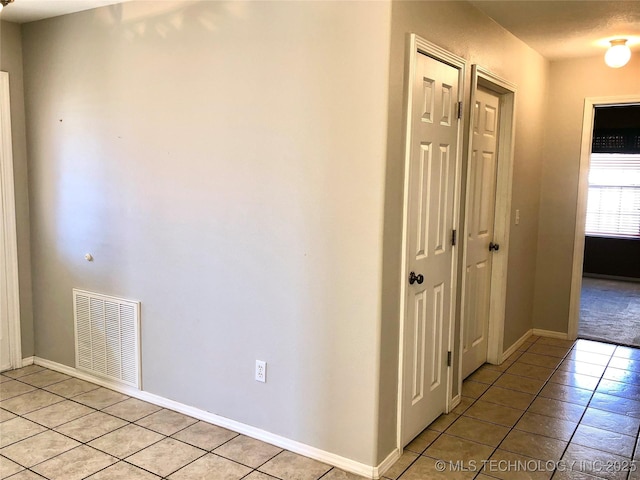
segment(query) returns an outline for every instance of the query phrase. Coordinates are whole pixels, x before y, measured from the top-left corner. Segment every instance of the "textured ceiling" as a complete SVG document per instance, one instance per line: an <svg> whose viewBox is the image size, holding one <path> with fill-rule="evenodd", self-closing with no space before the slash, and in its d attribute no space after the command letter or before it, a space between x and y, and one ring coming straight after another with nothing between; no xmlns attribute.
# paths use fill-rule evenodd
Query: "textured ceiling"
<svg viewBox="0 0 640 480"><path fill-rule="evenodd" d="M470 3L550 60L598 55L604 53L610 39L619 38L628 38L632 50L640 51L640 0L606 1L602 0L470 0ZM122 2L127 0L17 0L0 13L0 18L7 21L23 23Z"/></svg>
<svg viewBox="0 0 640 480"><path fill-rule="evenodd" d="M603 54L609 45L608 40L619 38L627 38L632 49L638 51L640 47L640 1L633 0L619 1L562 1L472 0L469 2L475 6L548 59L554 60Z"/></svg>
<svg viewBox="0 0 640 480"><path fill-rule="evenodd" d="M24 23L81 11L99 7L124 2L129 0L16 0L0 12L0 19L6 21L18 23Z"/></svg>

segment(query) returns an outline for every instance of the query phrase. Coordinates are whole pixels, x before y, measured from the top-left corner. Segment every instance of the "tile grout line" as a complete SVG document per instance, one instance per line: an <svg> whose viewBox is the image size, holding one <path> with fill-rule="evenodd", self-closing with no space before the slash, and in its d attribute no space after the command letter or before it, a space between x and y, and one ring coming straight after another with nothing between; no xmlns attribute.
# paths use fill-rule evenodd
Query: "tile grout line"
<svg viewBox="0 0 640 480"><path fill-rule="evenodd" d="M508 368L516 362L525 353L534 345L541 339L539 338L533 342L529 343L529 345L526 350L520 352L520 355L513 360L508 367L504 370L500 371L500 375L494 380L490 383L488 384L490 389L490 387L495 385L495 384L503 375L507 373ZM447 429L451 427L451 425L457 421L457 418L452 424L448 426L441 432L437 432L438 434L434 440L432 440L422 452L423 453L418 454L418 457L404 470L400 476L404 474L413 464L421 456L423 456L424 452L431 445L444 433L445 433ZM152 415L157 412L152 412L145 416L141 417L141 418L134 421L128 421L130 420L122 419L128 422L127 425L122 425L124 426L119 427L119 429L131 424L138 425L134 422L140 421L141 419L151 415ZM121 403L129 399L124 399L111 405L106 406L101 409L96 409L96 413L99 411L106 414L110 415L108 412L102 412L102 410L103 410L119 403ZM481 398L484 393L474 399L474 401L458 416L463 416L464 412L468 410L472 406ZM162 439L149 445L142 449L137 452L135 452L124 458L129 458L129 457L134 455L139 452L145 450L143 449L148 448L153 445L154 445L159 442L163 440ZM88 441L89 442L81 442L83 446L90 442L96 439L113 432L114 430L106 433ZM277 456L283 452L279 452L279 453L275 455L271 458L266 461L262 464L254 469L255 470L256 470L269 461ZM532 401L536 398L537 398L539 393L549 381L548 379L539 390ZM187 428L189 428L190 425L189 425L178 431L173 433L172 435L174 435ZM166 438L171 438L173 436L169 435L162 434L166 440ZM527 410L525 410L521 416L520 416L516 422L517 423L520 419L525 414ZM62 425L73 422L74 421L78 419L74 419L64 423L65 424L60 424ZM232 440L233 439L231 439L226 442L222 444L215 448L218 448L228 442ZM515 428L515 424L513 425L509 431L509 433ZM44 390L44 387L48 386L49 385L44 385L46 386L40 387L35 387ZM73 396L72 398L64 398L64 400L72 400ZM556 368L552 373L550 376L554 374L557 369L557 366ZM79 396L87 392L83 392L75 396ZM492 452L492 454L496 451L498 447L494 447L494 452ZM80 402L74 401L84 406L89 406L87 405L81 404ZM147 429L156 433L160 433L161 432L156 432L151 429ZM569 352L563 357L563 361L566 356L567 356ZM111 416L113 416L117 418L121 418L114 415ZM69 437L76 441L78 440L71 438L73 437ZM180 468L183 468L187 465L185 465ZM88 446L92 449L94 447ZM251 469L253 467L247 466ZM486 383L484 382L477 382L480 383ZM502 405L498 404L495 405L500 405L502 408ZM34 372L32 375L38 372ZM68 380L66 379L64 380L60 380L63 381ZM90 415L92 413L90 413L86 415ZM48 427L44 426L44 427L49 429ZM123 462L126 459L122 459ZM196 459L192 461L196 461L198 459ZM80 418L81 418L85 416L81 416ZM56 428L60 426L60 425L56 427L54 428ZM53 430L53 428L52 428L49 430ZM60 383L58 382L53 382L56 383ZM48 408L46 407L41 407L44 408ZM31 412L26 412L29 413L33 413ZM521 393L525 393L527 392L523 392ZM52 457L50 458L54 458L56 457ZM115 457L113 458L117 458L119 457ZM227 457L223 457L221 458L225 458ZM211 452L208 453L212 453L212 450ZM25 383L27 382L22 382ZM517 390L512 390L515 391ZM51 393L53 392L48 392ZM470 397L465 397L468 398ZM494 402L489 402L492 403ZM93 408L95 407L90 407ZM95 413L95 412L91 412L94 413ZM468 417L471 418L473 417ZM28 420L30 419L25 419ZM38 422L33 422L36 423ZM144 428L146 427L141 427ZM61 432L56 432L59 433ZM185 443L187 442L182 442ZM73 447L76 448L78 447ZM198 448L200 447L195 447ZM202 457L197 457L200 458ZM176 472L171 472L174 473Z"/></svg>
<svg viewBox="0 0 640 480"><path fill-rule="evenodd" d="M473 402L458 416L460 417L464 416L464 412L468 411L473 405L477 403L487 390L496 383L516 361L532 346L539 340L539 338L532 342L531 342L525 351L521 351L519 355L510 364L505 370L500 371L500 374L492 383L488 384L490 386L484 392L477 397L473 399ZM432 445L443 434L459 419L457 418L441 432L439 432L438 436L428 445L418 457L419 459L422 455L427 458L433 459L435 458L425 455L426 450ZM406 472L417 460L416 458L410 466L405 469L402 474L398 478L398 480L402 479L401 478ZM490 423L494 425L501 426L506 428L506 426L497 424L483 420L477 419L475 420L484 421L487 423ZM498 447L493 447L493 451L490 454L489 458L494 454ZM474 475L474 478L483 473L481 470ZM517 423L520 419L526 412L526 409L516 422ZM450 434L448 434L457 438L463 438ZM512 426L507 434L508 435L513 428ZM464 439L464 440L473 441L473 440ZM500 406L503 407L503 405L495 404ZM491 445L486 445L487 446L492 447ZM469 418L475 418L473 417L466 417ZM470 398L469 396L465 398ZM473 443L478 443L477 441ZM513 352L515 353L519 351ZM490 403L494 402L487 402Z"/></svg>
<svg viewBox="0 0 640 480"><path fill-rule="evenodd" d="M580 426L583 419L595 394L604 374L606 370L606 365L605 368L600 376L596 385L593 389L588 401L579 419L576 423L576 427L572 433L567 443L560 456L560 461L564 457L571 444L571 442ZM577 343L576 339L568 355L571 351L575 351L575 346ZM609 357L608 365L611 360L613 353ZM557 471L557 466L553 472L552 477Z"/></svg>
<svg viewBox="0 0 640 480"><path fill-rule="evenodd" d="M602 372L599 376L585 375L597 379L596 385L591 389L585 389L575 385L555 382L550 379L559 371L564 371L566 370L560 370L560 366L568 359L572 351L575 351L576 342L574 341L563 357L557 357L559 360L555 367L534 396L533 400L518 419L513 425L503 439L493 451L491 455L492 455L497 451L511 431L517 430L515 427L520 420L528 411L534 401L538 398L543 398L558 401L575 405L583 408L580 418L577 422L571 422L576 424L576 428L572 433L565 448L562 452L560 458L562 458L578 428L581 424L583 418L587 410L591 404L592 399L595 394L601 382L604 378L605 373L610 363L615 356L616 349L610 354L608 356L607 364L601 367L604 367ZM585 405L572 402L568 402L564 399L558 399L551 397L542 397L540 394L548 384L553 384L568 388L583 390L590 390L589 400ZM477 401L481 399L485 392L490 388L497 385L496 384L503 375L508 374L508 370L510 366L517 362L519 358L538 342L540 338L535 341L530 343L528 347L523 351L522 351L517 359L511 363L509 367L503 370L496 370L501 373L497 378L490 383L470 379L470 381L477 383L488 385L488 388L481 393L478 397L463 397L473 400L462 412L458 417L465 416L465 414ZM425 454L426 450L444 433L459 419L457 418L441 432L430 430L438 434L417 457L424 456L427 458L433 459L434 458ZM416 459L403 472L400 476L404 475L409 468L415 463ZM507 387L502 387L515 392L528 393L512 389ZM541 412L540 415L551 418L555 418ZM486 420L480 420L482 421L496 425L500 425ZM447 434L458 438L464 438L449 433ZM566 371L572 373L579 375L579 373L568 370ZM532 377L527 377L523 375L518 375L527 378L538 380ZM594 448L607 454L612 453ZM638 437L636 434L636 447L638 444ZM506 405L494 404L502 407L506 407ZM476 476L483 474L483 472L478 472ZM535 366L543 367L540 365L531 364ZM599 352L591 352L595 354L599 354ZM490 403L494 403L488 400L484 400ZM465 440L473 442L473 440L465 439ZM554 355L545 355L547 356L554 357ZM556 345L548 345L552 347ZM541 356L545 354L537 354ZM627 397L619 397L625 399ZM467 417L471 419L475 417ZM590 449L594 447L586 447ZM523 455L524 457L528 457L527 455ZM481 445L492 446L484 444Z"/></svg>
<svg viewBox="0 0 640 480"><path fill-rule="evenodd" d="M497 446L493 447L493 450L487 459L490 460L493 456L498 451L500 446L512 431L516 430L516 426L525 415L531 405L539 395L542 390L547 384L550 380L551 377L556 370L554 370L543 384L527 407L509 429L509 430L502 440L499 442ZM474 478L477 478L481 475L485 475L493 477L493 475L491 475L485 471L484 465L483 468L474 475ZM532 343L527 348L518 358L520 358L534 345L539 341L541 337L539 337ZM569 352L567 352L561 361L567 356ZM502 374L499 378L507 372L505 370Z"/></svg>
<svg viewBox="0 0 640 480"><path fill-rule="evenodd" d="M95 411L84 415L77 418L56 426L52 428L34 421L25 417L22 415L12 412L17 418L21 418L28 421L35 423L40 426L47 429L43 432L38 433L7 445L3 448L16 444L24 440L35 437L37 435L45 433L48 431L51 431L58 434L70 439L78 443L78 445L70 449L48 458L47 459L28 467L15 461L16 460L8 459L10 460L27 470L32 471L31 469L46 462L78 448L82 446L86 446L97 451L116 459L116 462L109 465L103 469L97 471L101 471L121 461L125 461L125 458L128 458L153 445L154 445L167 438L171 438L171 437L156 431L147 428L130 421L102 411L102 410L119 403L123 402L133 397L128 397L128 398L110 405L105 406L101 409L97 409L88 405L83 404L78 402L71 399L75 397L69 398L64 397L60 396L64 399L59 402L39 408L29 412L24 413L29 414L61 403L66 400L73 401L77 404L93 409ZM154 433L162 435L164 438L161 439L123 458L122 459L114 455L107 453L88 444L97 439L105 436L127 426L133 424L150 431ZM110 431L84 442L58 431L54 429L62 426L93 414L99 412L108 415L123 421L128 422L115 430ZM31 393L38 390L42 390L46 392L51 393L43 388L50 385L46 385L42 387L35 387L35 390L26 393ZM124 462L153 474L156 474L152 472L136 465L134 465L129 462ZM102 388L98 386L97 388L81 393L75 396L79 396L92 391ZM156 411L142 417L135 421L138 421L157 412ZM178 433L183 430L189 427L190 425L179 430L174 433ZM200 447L195 447L185 442L180 442L196 448ZM34 471L32 472L41 476L43 476ZM179 441L177 438L173 440ZM93 472L92 475L98 472ZM55 382L56 384L61 382ZM205 451L207 450L199 449L201 450ZM171 472L172 474L176 472ZM69 379L65 379L64 381Z"/></svg>
<svg viewBox="0 0 640 480"><path fill-rule="evenodd" d="M44 368L39 371L16 378L5 376L8 380L6 381L16 381L34 388L33 390L5 399L6 400L24 395L30 394L41 390L50 394L61 397L61 401L35 409L35 410L21 414L17 414L8 410L14 416L36 424L46 429L45 431L52 431L71 439L79 443L77 446L58 455L52 457L31 467L23 467L30 472L31 468L41 464L47 461L81 446L87 446L98 451L103 451L87 444L128 426L132 424L163 436L161 439L121 459L107 452L103 452L116 460L117 461L98 472L103 470L121 461L128 464L145 471L149 471L143 468L126 461L126 459L146 449L167 438L171 438L177 441L193 447L205 452L205 454L180 467L177 471L187 466L201 458L208 453L212 454L238 464L243 465L243 464L232 459L227 458L221 455L214 453L213 450L219 448L236 438L241 434L237 434L232 438L215 447L214 449L210 450L203 449L195 445L178 439L174 437L177 434L200 422L197 421L178 430L170 435L166 435L160 432L157 432L151 429L135 423L156 413L163 410L173 411L172 410L160 408L159 410L147 414L137 419L132 421L104 411L106 409L129 400L134 397L128 397L111 404L98 409L89 405L83 404L78 401L74 400L74 398L90 392L100 388L99 386L86 392L79 393L73 397L67 397L45 389L51 386L71 379L74 377L70 377L50 384L37 387L19 379L40 373ZM125 422L125 424L111 431L98 436L85 442L79 442L74 438L56 431L54 429L80 419L97 412L103 413L112 417L117 418ZM26 417L24 416L43 409L54 406L65 401L66 400L72 401L75 403L94 410L94 411L63 423L54 427L48 427ZM427 445L407 467L402 472L398 477L398 478L406 473L408 469L412 467L420 457L433 458L424 454L428 448L442 436L460 417L465 416L465 412L478 402L489 389L497 385L496 384L504 375L508 375L509 368L519 360L525 353L530 353L542 356L555 357L554 355L547 355L528 351L536 345L547 345L547 344L540 344L541 336L534 341L528 344L527 348L524 351L516 350L521 353L503 370L494 370L500 374L490 383L482 382L476 382L482 384L489 386L476 398L468 397L462 397L473 400L457 417L453 422L446 426L444 430L440 432L434 430L430 430L436 434L434 439L430 441ZM581 387L574 385L551 381L551 379L560 370L560 366L568 359L572 351L575 351L576 342L574 342L571 347L563 357L557 357L559 360L556 366L535 394L533 394L533 398L523 413L509 429L508 432L502 440L497 446L493 448L492 455L500 448L506 438L513 430L517 430L515 427L522 418L528 411L534 401L538 398L547 398L565 403L565 399L556 399L552 397L543 397L539 394L550 384L560 385L563 387L581 389ZM592 376L598 380L594 388L590 389L591 393L589 399L585 405L575 403L575 404L585 408L584 409L579 419L576 423L576 427L573 431L569 439L565 448L562 452L561 458L565 454L581 423L589 408L600 410L590 406L596 393L598 393L598 388L603 380L607 369L610 365L612 361L616 357L615 353L618 349L614 349L613 353L609 354L606 365L602 366L603 370L599 377ZM258 472L261 467L287 450L282 450L274 455L257 467L253 467L246 465L245 466L252 470L246 474L244 478L254 472ZM638 442L638 435L640 432L636 432L636 441L631 453L631 459L635 453ZM506 387L500 387L514 392L525 393L529 393ZM39 434L35 434L33 435L7 445L9 446L32 437ZM334 468L330 467L328 471L322 474L320 478L325 476L331 472ZM541 365L529 364L524 361L522 363L538 367L548 368ZM592 447L586 446L588 448L593 448L604 453L612 453ZM493 404L502 407L508 407L508 405L495 404ZM627 400L628 397L614 396ZM578 375L580 374L576 372L566 371ZM479 472L475 475L478 476L484 472ZM489 400L484 400L492 404L494 403ZM523 375L520 375L521 377L530 378ZM176 472L171 472L169 475L171 475ZM199 421L203 423L207 423L209 422ZM468 380L474 382L475 382L473 379ZM622 368L622 370L627 370L626 368ZM570 404L574 404L574 402L569 402ZM451 434L447 434L453 436L458 436ZM90 475L96 474L97 472L95 472ZM600 352L592 352L595 354ZM471 419L475 417L467 417ZM486 422L490 424L494 422ZM461 439L465 437L457 437ZM524 457L528 457L528 455L524 455ZM555 345L548 345L553 347ZM544 414L539 415L548 416ZM586 375L590 377L592 375ZM17 462L18 465L22 466ZM412 450L411 452L415 454Z"/></svg>
<svg viewBox="0 0 640 480"><path fill-rule="evenodd" d="M507 428L509 428L509 430L503 439L499 442L497 446L488 445L479 443L472 440L466 439L465 440L469 441L490 447L494 448L489 456L489 460L493 456L502 444L506 438L513 430L517 430L515 427L528 411L532 403L538 398L540 393L549 382L554 373L557 371L559 366L569 354L573 349L575 341L564 356L560 358L556 367L544 382L538 391L534 396L534 397L527 407L513 424L510 428L503 425L496 424L492 422L486 422L489 423ZM526 350L522 351L515 361L511 362L511 366L512 365L517 362L520 357L525 353L533 346L537 344L542 337L538 337L535 341L530 343ZM501 377L507 373L508 367L506 370L502 371L500 376L495 379L490 385L489 383L489 388L495 384ZM474 401L465 411L465 412L470 408L478 401L479 401L484 394L488 389L478 397ZM483 467L480 471L476 472L475 478L482 474L487 475ZM486 400L489 403L502 407L507 407L509 406L494 403ZM457 419L453 423L446 428L441 434L446 432ZM423 453L422 455L428 458L432 458L434 457L429 457ZM522 456L528 457L526 454ZM459 416L464 416L464 413ZM542 368L548 368L547 366ZM540 366L538 365L532 365L535 366ZM527 393L525 392L519 392L522 393ZM475 418L473 417L467 417L470 418ZM451 436L456 436L454 435L451 434ZM463 438L461 437L456 437L457 438ZM525 378L530 378L529 376ZM512 391L517 391L513 390L509 389ZM553 418L552 416L548 418ZM480 420L479 418L475 420ZM484 419L480 421L485 421ZM514 451L510 453L515 453ZM432 443L436 441L434 440Z"/></svg>
<svg viewBox="0 0 640 480"><path fill-rule="evenodd" d="M123 462L134 467L148 472L161 478L167 478L175 473L209 454L215 455L226 460L251 469L252 470L246 474L248 475L257 470L262 464L259 467L255 468L232 459L225 457L219 454L214 453L215 450L237 438L240 434L235 431L236 435L210 450L202 448L176 438L173 436L183 431L200 422L209 424L208 423L200 420L195 419L197 421L178 430L170 435L167 435L136 423L143 419L155 414L163 410L174 412L172 410L162 407L158 410L150 413L134 421L130 421L123 419L129 423L117 429L90 440L90 442L114 432L129 425L134 425L149 431L163 436L164 437L155 442L152 443L137 451L130 454L125 457L121 458L115 456L97 448L87 445L88 446L116 458L119 461L104 468L103 470L108 468L118 462ZM171 439L205 452L204 454L185 464L166 475L159 475L127 460L131 457L167 439ZM121 402L104 407L105 409L129 399L126 399ZM267 460L266 463L282 452L278 452L277 454ZM180 413L187 418L188 416Z"/></svg>
<svg viewBox="0 0 640 480"><path fill-rule="evenodd" d="M39 425L47 429L45 432L41 432L37 434L27 437L9 445L14 445L22 441L27 439L32 438L40 434L46 433L47 431L51 431L55 433L65 437L80 444L75 446L74 447L60 453L52 456L42 461L28 467L14 460L8 459L21 466L25 469L31 471L36 474L42 477L41 475L33 470L33 468L43 464L48 461L58 457L62 455L78 448L82 446L86 446L97 451L110 456L111 457L117 459L117 461L105 467L105 469L119 462L124 460L117 457L101 450L95 448L87 444L98 438L100 438L124 427L134 423L123 419L121 419L128 423L123 426L92 439L85 442L80 441L72 437L61 432L57 431L53 429L72 422L79 419L90 415L98 412L105 413L100 410L92 407L89 407L95 410L95 411L77 418L68 422L66 422L53 428L40 424L21 415L15 414L16 416L25 420L30 421ZM26 412L27 414L30 413L41 410L50 406L52 406L63 402L56 402L56 403L34 410L30 412ZM154 473L143 468L137 467L150 473ZM161 439L148 446L153 445L164 439ZM38 389L45 391L47 391L40 387ZM82 405L87 406L78 402L74 402ZM136 452L125 458L138 453ZM96 474L95 472L90 475ZM107 406L103 408L109 408ZM153 433L159 433L158 431ZM165 438L169 438L166 435ZM5 458L9 458L6 455ZM81 393L77 396L82 395ZM70 399L65 399L66 400L72 400ZM118 417L114 416L116 418L120 418ZM105 470L102 469L98 471ZM153 430L147 429L151 431ZM109 415L108 413L105 414ZM27 392L30 393L32 392ZM88 392L83 392L86 393Z"/></svg>
<svg viewBox="0 0 640 480"><path fill-rule="evenodd" d="M568 448L577 430L581 424L581 422L590 404L592 399L596 392L601 380L603 379L606 369L611 361L614 357L615 349L614 352L609 355L609 359L602 373L598 379L598 382L591 392L590 398L586 405L584 405L584 411L582 413L579 420L571 423L576 423L576 429L572 432L571 436L567 442L567 445L563 451L559 459L562 459ZM575 350L576 341L571 348L558 364L554 371L548 379L543 385L543 386L535 397L534 401L540 396L539 394L546 385L550 383L556 383L551 381L551 377L559 370L559 366L565 361L570 353ZM590 446L585 446L585 447L600 451L604 453L610 454L612 453ZM511 431L516 430L515 425L519 422L520 418L507 434L507 437ZM498 447L503 443L506 438L506 436L500 443L496 450L500 448ZM571 385L564 385L573 388L578 388L580 387L575 387ZM525 413L527 412L531 405L530 404ZM476 477L482 473L480 471ZM636 446L638 441L636 437ZM528 457L528 455L524 455L522 456ZM579 404L574 404L576 405L583 406ZM593 353L599 353L597 352L590 352ZM565 402L568 403L574 403L572 402ZM556 470L552 473L555 474ZM554 416L549 418L555 418ZM492 454L495 453L495 449ZM543 398L548 398L546 397L540 397ZM553 438L552 436L548 438ZM516 453L515 451L511 453ZM522 455L521 453L517 455ZM528 458L533 458L532 456ZM563 400L559 400L560 401L565 401ZM554 398L548 397L552 399ZM559 399L555 399L553 400L557 400Z"/></svg>
<svg viewBox="0 0 640 480"><path fill-rule="evenodd" d="M426 450L442 436L459 418L464 415L464 412L468 411L475 403L479 401L480 397L484 394L484 392L475 398L469 397L463 397L466 398L472 398L473 400L471 404L460 414L458 418L457 418L442 431L438 432L436 438L434 438L410 464L404 469L400 475L398 475L397 480L400 480L403 475L423 456L427 458L434 459L426 455L425 454ZM495 371L500 371L500 375L488 386L492 386L506 371L514 363L521 357L524 352L520 352L520 355L517 356L515 360L508 365L503 371L497 370ZM530 343L529 347L537 342L535 341ZM460 394L462 399L463 395L461 390ZM476 383L482 383L481 381ZM472 416L467 418L473 418ZM492 423L491 421L486 423ZM429 428L427 426L427 431ZM430 431L435 431L434 429ZM460 436L456 438L461 438Z"/></svg>
<svg viewBox="0 0 640 480"><path fill-rule="evenodd" d="M569 448L574 437L577 431L580 426L582 421L597 390L603 377L610 362L613 357L613 352L609 357L607 364L604 369L598 380L598 382L593 390L588 402L581 416L577 423L577 425L560 457L561 460L564 456ZM586 448L592 448L591 446ZM585 473L584 471L580 473Z"/></svg>
<svg viewBox="0 0 640 480"><path fill-rule="evenodd" d="M114 465L119 462L123 462L140 469L148 472L156 476L156 474L144 468L127 461L128 458L164 440L169 438L194 448L197 448L205 453L192 461L169 473L166 477L171 475L201 458L207 454L212 454L229 461L233 462L251 469L251 470L247 475L251 474L251 473L264 465L283 452L283 450L271 457L263 463L256 467L249 466L215 453L213 451L241 435L239 434L235 435L235 436L210 450L206 450L173 437L174 435L183 431L201 421L196 419L197 421L178 430L170 435L167 435L162 433L135 423L156 413L163 410L172 411L161 407L159 410L150 413L139 418L134 421L131 421L103 411L105 409L128 400L134 397L129 397L113 404L104 407L100 409L86 405L72 399L83 394L102 388L98 386L94 389L84 392L78 394L73 397L69 398L58 395L64 400L24 413L28 414L53 406L66 400L72 401L77 404L93 409L94 411L58 425L54 427L49 427L27 418L22 415L11 412L13 414L17 417L34 423L46 429L44 432L40 432L7 445L6 447L10 446L33 437L37 435L51 431L79 443L80 444L70 449L48 458L47 459L28 467L14 460L8 459L27 470L31 471L40 476L41 475L30 469L78 448L82 446L86 446L97 451L116 459L117 461L97 471L90 474L89 476L93 475ZM89 443L130 425L135 425L141 428L163 436L164 437L125 457L121 458L89 445ZM105 414L126 422L127 423L120 427L91 439L84 442L58 431L54 429L99 412ZM25 394L34 392L40 390L50 393L44 388L59 382L55 382L52 384L41 387L34 387L34 390L23 393ZM159 476L159 478L164 478L163 476ZM66 381L67 379L61 381Z"/></svg>
<svg viewBox="0 0 640 480"><path fill-rule="evenodd" d="M260 468L287 450L283 449L256 467L250 466L237 461L214 452L217 449L237 438L240 434L235 431L236 435L210 450L201 448L173 437L175 435L200 422L207 423L199 420L169 435L164 434L135 423L162 410L173 411L168 409L162 408L154 412L152 412L134 421L130 421L102 411L107 408L127 400L126 399L104 407L101 409L96 409L92 407L95 411L64 423L52 428L38 423L32 420L26 418L18 414L13 413L18 418L33 422L46 429L46 431L30 436L8 445L9 446L48 431L52 431L79 443L79 445L51 457L29 467L23 465L10 459L10 460L27 470L41 477L43 476L31 469L46 462L78 448L82 446L86 446L97 451L105 454L117 460L116 461L97 471L90 474L87 478L109 468L117 463L122 462L164 479L172 475L178 471L190 465L208 454L214 455L223 459L245 467L251 469L243 478L255 472L262 473L272 478L278 478L260 471ZM161 476L145 468L127 461L130 457L147 449L166 439L171 439L200 450L204 452L204 454L189 462L181 466L177 469L164 476ZM92 446L88 444L94 441L129 425L135 425L149 431L163 436L164 437L125 457L121 458ZM98 436L85 442L80 441L63 433L59 432L53 429L98 412L104 413L124 421L128 423L116 429ZM62 402L55 403L26 413L31 413L57 404ZM39 389L46 391L41 387L36 387L36 389L26 393L30 393ZM325 472L322 476L328 474L334 467ZM78 402L74 402L84 406L88 406ZM71 398L65 398L65 400L71 400Z"/></svg>

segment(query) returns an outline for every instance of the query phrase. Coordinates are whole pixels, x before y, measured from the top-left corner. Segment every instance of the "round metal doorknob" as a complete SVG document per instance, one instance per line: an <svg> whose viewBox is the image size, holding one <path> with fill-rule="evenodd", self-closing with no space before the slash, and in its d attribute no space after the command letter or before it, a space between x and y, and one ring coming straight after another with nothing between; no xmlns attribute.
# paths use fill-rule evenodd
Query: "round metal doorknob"
<svg viewBox="0 0 640 480"><path fill-rule="evenodd" d="M489 251L498 251L500 247L500 245L499 244L495 244L492 242L490 242L489 247Z"/></svg>
<svg viewBox="0 0 640 480"><path fill-rule="evenodd" d="M417 275L412 271L409 276L409 282L412 286L415 283L422 284L424 280L424 276L421 274L417 274Z"/></svg>

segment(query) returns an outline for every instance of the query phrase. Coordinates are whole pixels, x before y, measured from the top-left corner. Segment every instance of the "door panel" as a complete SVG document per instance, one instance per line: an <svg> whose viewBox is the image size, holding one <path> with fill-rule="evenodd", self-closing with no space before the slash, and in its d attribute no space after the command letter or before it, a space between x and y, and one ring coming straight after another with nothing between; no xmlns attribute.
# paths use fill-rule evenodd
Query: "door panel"
<svg viewBox="0 0 640 480"><path fill-rule="evenodd" d="M470 161L468 173L469 177L467 237L467 261L465 267L465 279L463 355L463 379L487 361L487 338L490 307L491 279L491 262L492 254L489 250L489 244L493 239L495 211L499 108L500 98L495 93L479 88L476 92L476 99L472 114L473 122L473 132Z"/></svg>
<svg viewBox="0 0 640 480"><path fill-rule="evenodd" d="M448 392L447 377L447 354L451 315L452 255L450 240L454 217L455 163L457 156L458 126L457 112L458 84L459 70L420 53L417 57L415 76L413 80L413 99L411 125L411 151L409 165L407 271L423 275L424 282L407 285L405 302L404 377L402 439L405 445L410 441L445 410Z"/></svg>

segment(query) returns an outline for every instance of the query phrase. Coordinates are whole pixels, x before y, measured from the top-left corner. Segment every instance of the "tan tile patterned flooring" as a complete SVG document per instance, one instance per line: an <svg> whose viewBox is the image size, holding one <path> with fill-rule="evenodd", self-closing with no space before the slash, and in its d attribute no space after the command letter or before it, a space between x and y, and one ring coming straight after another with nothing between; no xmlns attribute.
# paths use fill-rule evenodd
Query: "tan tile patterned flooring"
<svg viewBox="0 0 640 480"><path fill-rule="evenodd" d="M179 413L159 407L66 375L36 366L31 366L16 370L0 374L0 479L23 480L49 479L54 480L157 480L161 478L173 480L245 479L252 480L314 480L321 477L327 480L353 480L359 477L322 463Z"/></svg>
<svg viewBox="0 0 640 480"><path fill-rule="evenodd" d="M640 467L640 350L584 340L574 342L533 336L501 366L484 365L464 382L461 403L451 413L441 416L405 448L403 456L384 476L393 480L454 479L576 479L585 480L601 478L620 480L640 480L640 473L632 470Z"/></svg>
<svg viewBox="0 0 640 480"><path fill-rule="evenodd" d="M403 455L384 476L391 480L454 479L589 479L598 478L640 480L640 473L623 471L624 467L640 466L640 350L587 341L571 342L532 336L519 350L500 366L484 365L464 382L462 401L452 412L439 418L407 446ZM243 479L254 480L354 480L361 478L336 468L216 426L38 366L31 366L0 374L0 479L23 480L150 480L163 478L173 480ZM574 471L559 471L573 462Z"/></svg>

